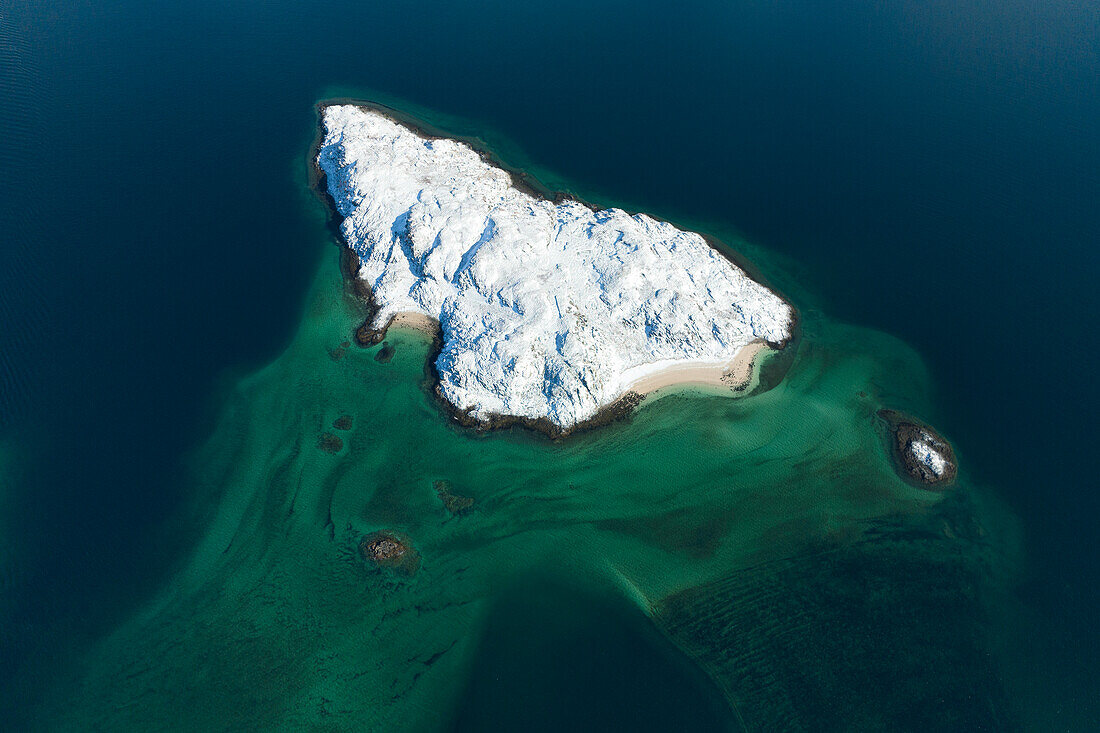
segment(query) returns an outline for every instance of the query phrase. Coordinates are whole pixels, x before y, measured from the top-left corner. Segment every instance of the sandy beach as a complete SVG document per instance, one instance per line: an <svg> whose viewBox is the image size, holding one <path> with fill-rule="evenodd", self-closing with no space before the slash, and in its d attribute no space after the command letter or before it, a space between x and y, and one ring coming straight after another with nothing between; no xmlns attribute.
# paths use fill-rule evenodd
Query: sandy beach
<svg viewBox="0 0 1100 733"><path fill-rule="evenodd" d="M644 395L666 388L681 385L700 385L738 389L750 382L754 361L760 353L770 348L764 341L754 341L744 346L731 361L717 364L686 364L674 365L646 375L629 383L623 394L631 391ZM395 314L388 327L418 331L434 338L441 334L441 326L437 319L420 312L405 311Z"/></svg>
<svg viewBox="0 0 1100 733"><path fill-rule="evenodd" d="M770 347L762 341L754 341L743 347L732 361L722 364L677 365L643 376L630 384L629 389L640 394L647 394L668 387L691 384L723 387L734 389L744 386L751 379L753 364L758 354Z"/></svg>
<svg viewBox="0 0 1100 733"><path fill-rule="evenodd" d="M438 320L423 313L410 311L405 311L396 314L390 322L388 327L419 331L433 337L438 336L441 332L441 327Z"/></svg>

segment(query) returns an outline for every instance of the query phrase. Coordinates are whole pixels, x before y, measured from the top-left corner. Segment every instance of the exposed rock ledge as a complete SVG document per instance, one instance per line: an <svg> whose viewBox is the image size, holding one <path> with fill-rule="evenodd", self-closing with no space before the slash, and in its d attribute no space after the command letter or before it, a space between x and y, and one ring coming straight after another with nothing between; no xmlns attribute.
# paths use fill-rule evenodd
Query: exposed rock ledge
<svg viewBox="0 0 1100 733"><path fill-rule="evenodd" d="M691 368L729 374L740 352L751 344L785 345L793 334L795 314L790 306L708 245L703 237L642 214L632 215L619 209L595 210L575 200L547 201L517 187L507 172L493 165L467 144L447 139L430 139L377 111L353 105L333 105L322 108L323 136L316 158L341 221L342 236L359 261L358 275L374 305L371 321L359 333L360 341L378 339L399 314L422 314L439 322L443 341L435 364L440 395L464 422L476 424L528 423L561 434L592 420L631 395L632 386L658 374Z"/></svg>
<svg viewBox="0 0 1100 733"><path fill-rule="evenodd" d="M403 534L392 530L382 530L366 536L359 542L359 549L362 556L367 560L379 567L397 571L408 576L414 575L419 569L421 565L421 557L410 539Z"/></svg>

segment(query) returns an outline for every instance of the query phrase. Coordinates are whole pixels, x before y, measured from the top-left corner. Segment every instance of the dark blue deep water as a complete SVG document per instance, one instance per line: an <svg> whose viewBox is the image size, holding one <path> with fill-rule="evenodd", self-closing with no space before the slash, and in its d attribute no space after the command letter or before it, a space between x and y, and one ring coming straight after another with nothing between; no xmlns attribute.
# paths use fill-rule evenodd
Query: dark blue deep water
<svg viewBox="0 0 1100 733"><path fill-rule="evenodd" d="M301 216L304 157L314 130L314 101L337 94L377 92L458 117L514 141L531 162L585 185L584 197L624 202L674 219L715 221L791 260L791 273L829 315L895 333L916 347L932 370L944 423L972 473L999 493L1022 521L1027 576L1018 591L1029 621L1020 652L1033 673L1035 719L1074 730L1100 726L1096 620L1100 599L1095 444L1098 247L1100 243L1100 3L1063 0L965 0L921 2L587 2L194 2L184 3L0 1L0 476L0 676L0 702L32 704L40 682L18 670L62 669L152 592L180 561L203 520L204 503L180 479L187 454L207 435L224 384L275 357L291 336L318 256L317 233Z"/></svg>

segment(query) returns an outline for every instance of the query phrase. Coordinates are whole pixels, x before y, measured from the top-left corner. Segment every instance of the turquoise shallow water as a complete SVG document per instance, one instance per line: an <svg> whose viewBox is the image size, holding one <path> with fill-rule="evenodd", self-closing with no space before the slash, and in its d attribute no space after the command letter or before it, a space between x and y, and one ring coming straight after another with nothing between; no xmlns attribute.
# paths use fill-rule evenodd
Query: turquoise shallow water
<svg viewBox="0 0 1100 733"><path fill-rule="evenodd" d="M674 389L649 398L630 420L556 443L521 429L481 435L452 424L432 395L426 365L431 343L418 332L391 332L392 361L380 363L375 350L341 346L362 316L339 274L337 248L326 246L298 332L285 354L232 389L211 438L189 460L188 479L217 506L195 551L157 597L95 647L75 691L62 684L44 707L54 725L134 729L173 719L198 727L347 727L552 729L569 724L653 727L661 719L708 727L770 729L775 721L811 728L828 711L797 695L796 681L822 695L855 679L895 674L895 656L932 657L925 684L911 684L901 707L894 689L849 698L836 722L866 718L884 726L905 725L911 707L931 709L952 698L950 723L977 724L1010 714L998 680L1004 629L994 600L1006 596L1014 575L1014 525L967 476L945 498L902 482L891 465L878 409L884 405L930 416L928 373L916 353L891 336L807 314L795 359L777 387L746 398ZM411 578L374 567L358 553L360 540L378 530L398 531L413 541L423 564ZM432 489L438 479L476 502L468 514L451 517ZM833 625L859 624L839 645L828 665L817 655ZM963 686L984 690L977 704L951 697ZM325 432L342 438L337 453L321 449ZM325 237L322 207L313 201L309 215ZM799 641L791 650L768 650L778 637ZM842 557L847 569L819 565L822 558ZM333 427L342 414L353 418L350 431ZM945 600L959 612L941 615Z"/></svg>
<svg viewBox="0 0 1100 733"><path fill-rule="evenodd" d="M1098 652L1093 620L1099 590L1092 464L1096 293L1100 151L1099 14L1092 3L700 3L686 9L659 3L326 3L11 2L0 8L0 386L0 702L12 729L113 727L170 720L179 728L282 721L341 728L383 718L439 724L505 720L552 697L582 701L558 713L595 719L602 699L629 725L628 690L638 690L637 715L658 720L712 710L747 728L972 727L1091 730L1097 728ZM340 300L325 219L303 183L315 99L342 94L382 99L458 133L482 137L510 163L591 201L651 212L732 243L804 312L807 336L785 385L743 402L677 395L650 402L630 423L561 447L513 433L478 438L449 431L420 383L425 345L407 335L386 367L359 351L336 363L327 354L354 315ZM887 474L868 415L881 403L926 417L956 443L964 471L959 491L934 505ZM385 524L404 527L424 553L424 569L406 586L372 577L354 559L354 534ZM577 687L524 624L552 639L603 637ZM515 659L544 670L547 687L493 708L495 668ZM479 501L473 515L448 521L430 487L440 475ZM316 451L317 432L343 410L357 418L339 457ZM391 624L386 614L430 597L448 605L427 626ZM414 660L389 678L390 650L376 632ZM648 684L658 663L669 677L666 697ZM601 687L608 667L638 672Z"/></svg>

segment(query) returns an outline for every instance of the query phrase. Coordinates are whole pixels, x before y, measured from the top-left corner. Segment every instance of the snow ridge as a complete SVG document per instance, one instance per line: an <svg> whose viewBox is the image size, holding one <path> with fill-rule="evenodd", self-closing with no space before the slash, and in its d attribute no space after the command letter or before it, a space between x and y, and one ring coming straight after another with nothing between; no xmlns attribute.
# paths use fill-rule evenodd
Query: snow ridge
<svg viewBox="0 0 1100 733"><path fill-rule="evenodd" d="M936 477L943 477L949 463L944 456L934 447L936 442L935 438L925 431L921 431L920 439L912 442L910 449L915 458L930 469Z"/></svg>
<svg viewBox="0 0 1100 733"><path fill-rule="evenodd" d="M642 214L631 215L619 209L593 210L578 202L551 203L515 188L509 173L486 162L470 146L454 140L425 138L376 111L348 104L323 109L324 138L317 158L340 216L343 237L360 259L359 276L371 287L377 308L372 326L382 328L399 312L417 312L439 319L444 343L436 364L443 398L481 421L503 416L550 420L563 431L589 419L629 391L632 383L658 371L687 365L725 366L749 342L784 343L791 335L794 314L788 305L710 247L703 238Z"/></svg>

